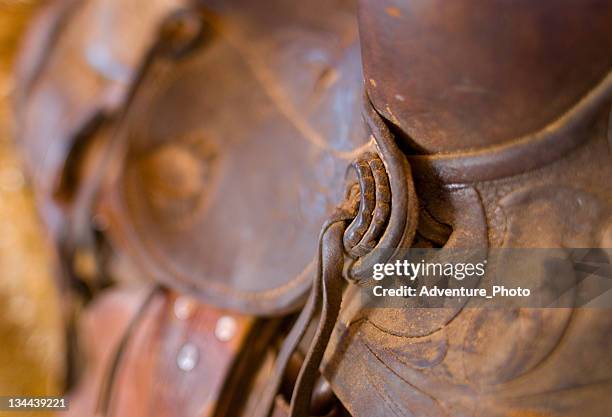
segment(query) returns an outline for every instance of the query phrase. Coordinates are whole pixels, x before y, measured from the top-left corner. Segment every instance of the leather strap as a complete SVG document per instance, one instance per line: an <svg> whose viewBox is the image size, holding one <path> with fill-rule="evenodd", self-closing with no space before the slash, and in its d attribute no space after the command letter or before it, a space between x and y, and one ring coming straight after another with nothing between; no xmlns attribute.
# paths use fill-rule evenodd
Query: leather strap
<svg viewBox="0 0 612 417"><path fill-rule="evenodd" d="M130 322L119 343L116 350L111 364L103 380L96 408L95 417L108 417L112 415L112 411L110 406L116 379L121 362L124 357L130 342L135 331L155 297L163 290L157 285L148 295Z"/></svg>
<svg viewBox="0 0 612 417"><path fill-rule="evenodd" d="M344 284L342 272L344 264L343 237L346 226L345 221L340 220L331 224L329 228L324 233L321 246L324 250L321 254L321 276L318 280L318 292L317 297L321 299L321 315L315 335L302 367L300 371L292 397L290 411L290 416L308 416L314 386L318 376L318 370L325 351L339 314Z"/></svg>
<svg viewBox="0 0 612 417"><path fill-rule="evenodd" d="M255 417L269 417L273 410L276 396L292 355L296 350L309 325L318 311L322 308L321 317L314 340L299 374L292 401L292 408L308 410L313 387L320 362L332 331L339 311L343 285L342 270L344 264L343 247L342 241L347 222L355 217L354 211L347 207L338 210L323 227L319 238L317 272L310 295L306 304L284 342L277 358L275 368L260 402L254 414ZM304 387L298 390L298 386Z"/></svg>
<svg viewBox="0 0 612 417"><path fill-rule="evenodd" d="M308 302L282 346L271 381L255 413L255 417L271 417L277 393L291 355L295 351L309 324L317 312L321 312L316 332L299 373L292 395L289 417L306 417L310 415L310 407L314 384L317 379L320 365L340 311L344 284L348 281L358 285L366 285L369 280L369 266L376 262L386 262L394 257L393 251L374 251L378 248L390 249L411 246L417 225L418 205L409 165L403 154L396 146L392 135L378 114L366 104L365 119L375 138L376 152L365 152L351 166L356 175L356 182L349 186L345 201L323 227L319 241L317 273ZM343 269L347 260L347 270Z"/></svg>

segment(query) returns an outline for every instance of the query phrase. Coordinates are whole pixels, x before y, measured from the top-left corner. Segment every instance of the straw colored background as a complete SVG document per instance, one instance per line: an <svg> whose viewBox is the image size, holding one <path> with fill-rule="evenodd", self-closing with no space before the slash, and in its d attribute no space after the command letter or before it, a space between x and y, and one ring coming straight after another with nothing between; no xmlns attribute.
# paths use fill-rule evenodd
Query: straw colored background
<svg viewBox="0 0 612 417"><path fill-rule="evenodd" d="M34 204L11 137L9 99L12 87L11 74L15 49L28 17L34 8L36 0L0 0L0 396L13 395L43 395L56 394L60 386L63 363L63 342L57 298L52 281L50 263L50 252L43 235L41 226L35 212ZM23 417L41 414L18 413ZM0 412L1 417L17 414Z"/></svg>

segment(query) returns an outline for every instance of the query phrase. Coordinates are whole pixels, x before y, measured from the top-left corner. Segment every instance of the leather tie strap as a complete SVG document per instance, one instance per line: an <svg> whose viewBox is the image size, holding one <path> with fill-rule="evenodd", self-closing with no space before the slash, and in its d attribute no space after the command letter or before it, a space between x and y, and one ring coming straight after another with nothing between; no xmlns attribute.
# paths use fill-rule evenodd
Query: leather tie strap
<svg viewBox="0 0 612 417"><path fill-rule="evenodd" d="M319 366L338 317L341 305L344 282L342 273L344 264L344 257L342 241L346 225L344 221L336 221L324 232L321 246L324 250L321 254L321 275L317 282L316 288L312 291L318 291L316 297L320 298L321 308L321 315L314 338L299 373L292 397L290 411L290 416L308 416L310 407L313 390L318 374Z"/></svg>
<svg viewBox="0 0 612 417"><path fill-rule="evenodd" d="M390 261L394 256L396 250L410 246L415 235L418 215L418 204L409 164L403 153L397 148L393 136L379 114L374 111L366 94L364 118L372 134L374 146L371 152L365 152L351 166L355 179L349 186L345 201L323 227L319 239L317 272L309 299L282 346L270 381L254 414L255 417L270 417L281 382L289 361L317 312L321 312L316 332L301 368L293 391L290 408L290 417L309 417L313 388L317 379L320 365L340 311L344 286L347 281L362 286L370 281L371 267L374 263Z"/></svg>
<svg viewBox="0 0 612 417"><path fill-rule="evenodd" d="M310 399L317 371L339 311L343 285L342 272L344 261L342 246L342 241L347 222L355 217L351 209L339 209L336 213L324 226L319 238L317 272L309 298L306 304L285 340L277 358L273 375L254 414L257 417L269 417L273 409L275 397L279 390L286 370L292 355L296 350L309 325L318 311L322 309L320 322L314 340L299 374L296 389L293 396L292 407L306 415L310 404ZM305 387L297 390L297 386Z"/></svg>

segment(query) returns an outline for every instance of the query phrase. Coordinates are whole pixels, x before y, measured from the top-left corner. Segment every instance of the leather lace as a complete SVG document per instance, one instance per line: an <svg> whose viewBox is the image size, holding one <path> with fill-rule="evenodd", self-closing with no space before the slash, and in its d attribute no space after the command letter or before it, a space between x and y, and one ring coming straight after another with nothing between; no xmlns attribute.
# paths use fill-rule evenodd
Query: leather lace
<svg viewBox="0 0 612 417"><path fill-rule="evenodd" d="M377 262L386 262L393 258L397 249L411 246L416 230L418 211L418 204L410 167L405 156L397 147L393 136L381 117L374 109L367 95L365 95L364 119L374 138L375 152L366 152L351 165L357 179L349 188L345 201L324 225L320 235L317 255L318 265L310 297L282 346L270 381L254 414L255 417L270 417L274 409L275 399L291 356L295 352L309 325L319 311L320 316L315 335L310 345L293 390L289 413L290 417L306 417L310 415L310 406L314 386L319 374L319 368L340 312L344 286L348 281L361 286L368 285L372 265ZM388 249L379 252L379 248Z"/></svg>

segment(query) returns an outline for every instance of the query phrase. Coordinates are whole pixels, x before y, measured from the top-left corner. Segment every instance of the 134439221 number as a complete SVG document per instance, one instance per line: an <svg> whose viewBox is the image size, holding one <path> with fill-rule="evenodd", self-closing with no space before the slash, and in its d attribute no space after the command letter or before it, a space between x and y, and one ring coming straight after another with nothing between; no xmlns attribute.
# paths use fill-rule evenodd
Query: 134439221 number
<svg viewBox="0 0 612 417"><path fill-rule="evenodd" d="M0 410L31 409L47 409L51 410L66 409L68 408L68 403L66 399L62 397L0 397Z"/></svg>

